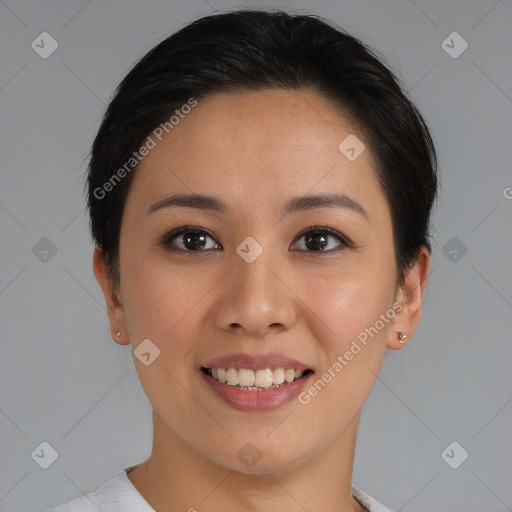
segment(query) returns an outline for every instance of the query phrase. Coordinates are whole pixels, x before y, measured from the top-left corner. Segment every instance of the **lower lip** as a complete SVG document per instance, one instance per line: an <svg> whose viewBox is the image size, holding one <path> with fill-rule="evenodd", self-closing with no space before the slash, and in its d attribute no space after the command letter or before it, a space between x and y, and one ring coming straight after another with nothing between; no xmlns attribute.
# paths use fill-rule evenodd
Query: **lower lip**
<svg viewBox="0 0 512 512"><path fill-rule="evenodd" d="M247 411L255 411L272 410L280 407L297 397L309 379L314 374L309 374L295 381L281 385L277 388L247 391L242 390L220 382L202 371L200 371L202 378L213 391L227 404L237 409Z"/></svg>

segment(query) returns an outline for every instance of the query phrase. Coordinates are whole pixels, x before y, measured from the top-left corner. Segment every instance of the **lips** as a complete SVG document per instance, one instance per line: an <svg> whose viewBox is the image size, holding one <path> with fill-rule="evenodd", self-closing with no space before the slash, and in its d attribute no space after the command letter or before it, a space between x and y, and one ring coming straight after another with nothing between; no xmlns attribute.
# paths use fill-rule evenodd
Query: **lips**
<svg viewBox="0 0 512 512"><path fill-rule="evenodd" d="M207 368L243 368L250 369L254 371L267 369L286 368L291 368L304 371L308 370L312 370L309 366L299 361L277 353L269 353L260 355L241 353L233 353L210 360L200 366Z"/></svg>
<svg viewBox="0 0 512 512"><path fill-rule="evenodd" d="M274 409L283 405L290 401L298 395L314 372L304 363L281 354L271 353L259 355L240 353L234 353L207 361L201 366L199 374L210 389L227 404L237 409L251 411Z"/></svg>

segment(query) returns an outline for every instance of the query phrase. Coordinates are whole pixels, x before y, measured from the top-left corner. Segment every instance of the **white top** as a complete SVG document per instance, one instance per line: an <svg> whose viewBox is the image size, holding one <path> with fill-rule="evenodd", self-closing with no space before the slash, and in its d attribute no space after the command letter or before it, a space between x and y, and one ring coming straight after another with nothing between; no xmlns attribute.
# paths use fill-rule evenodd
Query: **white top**
<svg viewBox="0 0 512 512"><path fill-rule="evenodd" d="M147 502L128 478L127 472L135 466L131 466L118 472L113 479L101 486L98 490L87 495L73 500L69 502L43 512L98 512L99 509L102 512L156 512ZM354 497L370 512L393 512L360 489L352 485L352 492Z"/></svg>

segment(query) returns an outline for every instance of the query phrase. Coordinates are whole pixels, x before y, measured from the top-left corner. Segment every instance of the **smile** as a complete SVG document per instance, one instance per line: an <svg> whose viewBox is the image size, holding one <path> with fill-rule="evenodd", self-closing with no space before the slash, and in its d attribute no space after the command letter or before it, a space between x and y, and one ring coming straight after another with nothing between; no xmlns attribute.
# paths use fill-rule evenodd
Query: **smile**
<svg viewBox="0 0 512 512"><path fill-rule="evenodd" d="M201 367L199 373L208 393L213 392L212 397L216 397L229 407L247 412L252 411L268 411L282 407L286 404L292 402L308 384L314 373L311 369L291 369L279 368L271 369L267 368L253 369L229 367Z"/></svg>
<svg viewBox="0 0 512 512"><path fill-rule="evenodd" d="M201 371L221 383L226 384L240 390L249 391L267 390L274 389L293 382L312 372L311 370L304 370L289 368L262 369L254 370L246 368L210 368L202 367Z"/></svg>

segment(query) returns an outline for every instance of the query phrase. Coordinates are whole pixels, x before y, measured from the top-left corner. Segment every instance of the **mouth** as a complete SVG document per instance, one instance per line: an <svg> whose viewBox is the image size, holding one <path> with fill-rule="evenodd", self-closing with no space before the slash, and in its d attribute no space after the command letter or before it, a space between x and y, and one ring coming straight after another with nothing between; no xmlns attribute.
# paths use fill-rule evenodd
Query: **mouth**
<svg viewBox="0 0 512 512"><path fill-rule="evenodd" d="M212 398L217 397L230 407L243 411L267 411L279 408L293 401L308 383L315 371L305 363L276 352L259 353L240 352L225 355L203 362L198 367L198 373L202 378L208 393L213 392Z"/></svg>
<svg viewBox="0 0 512 512"><path fill-rule="evenodd" d="M256 369L244 368L201 367L200 369L203 373L222 384L225 384L235 389L246 391L258 391L271 390L286 386L292 383L306 378L308 375L313 373L313 369L275 368Z"/></svg>

